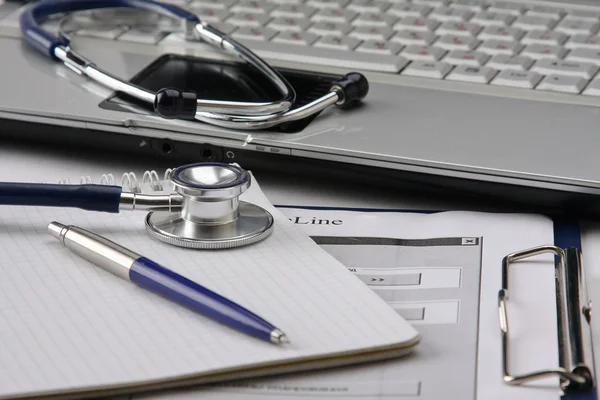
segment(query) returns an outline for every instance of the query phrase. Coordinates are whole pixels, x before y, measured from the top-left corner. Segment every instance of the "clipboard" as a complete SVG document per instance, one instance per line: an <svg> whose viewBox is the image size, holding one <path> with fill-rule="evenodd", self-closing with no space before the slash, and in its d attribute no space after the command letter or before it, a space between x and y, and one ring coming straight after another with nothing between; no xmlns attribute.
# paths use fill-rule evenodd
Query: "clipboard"
<svg viewBox="0 0 600 400"><path fill-rule="evenodd" d="M526 249L506 255L502 261L502 286L498 294L498 311L501 336L503 381L510 385L518 385L553 376L558 376L563 393L591 390L596 387L596 380L593 356L591 322L592 306L587 294L578 225L575 221L555 220L555 245L547 245ZM558 366L514 376L510 371L510 337L508 321L509 277L509 266L522 260L548 253L555 255L555 280L559 362Z"/></svg>

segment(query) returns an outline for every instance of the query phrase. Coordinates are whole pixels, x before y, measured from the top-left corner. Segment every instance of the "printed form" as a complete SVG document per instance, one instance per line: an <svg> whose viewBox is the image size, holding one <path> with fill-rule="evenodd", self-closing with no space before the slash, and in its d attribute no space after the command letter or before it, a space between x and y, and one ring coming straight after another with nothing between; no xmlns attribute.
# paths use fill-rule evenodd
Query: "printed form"
<svg viewBox="0 0 600 400"><path fill-rule="evenodd" d="M404 399L434 400L443 399L477 400L514 399L561 399L557 380L536 381L535 386L513 387L502 383L500 328L498 320L497 298L501 283L501 262L505 255L528 248L553 243L553 222L548 218L536 215L463 212L419 213L401 212L370 212L279 208L283 213L322 247L341 262L410 323L423 335L422 342L410 356L390 362L367 364L324 371L218 384L181 391L134 396L133 399L298 399L333 399L337 400ZM540 256L531 261L522 262L510 271L509 323L511 331L511 372L521 373L557 366L558 358L553 260L551 256Z"/></svg>

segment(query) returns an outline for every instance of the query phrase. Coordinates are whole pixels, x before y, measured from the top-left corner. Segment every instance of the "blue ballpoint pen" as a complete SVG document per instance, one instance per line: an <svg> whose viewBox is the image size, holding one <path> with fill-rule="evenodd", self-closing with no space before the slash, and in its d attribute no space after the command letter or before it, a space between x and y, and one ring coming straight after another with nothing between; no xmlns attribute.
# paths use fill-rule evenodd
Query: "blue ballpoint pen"
<svg viewBox="0 0 600 400"><path fill-rule="evenodd" d="M230 327L252 336L278 344L288 342L287 336L279 329L250 311L214 292L150 260L99 235L75 226L67 226L57 222L53 222L48 225L48 232L58 239L68 248L80 256L106 270L145 289L149 290Z"/></svg>

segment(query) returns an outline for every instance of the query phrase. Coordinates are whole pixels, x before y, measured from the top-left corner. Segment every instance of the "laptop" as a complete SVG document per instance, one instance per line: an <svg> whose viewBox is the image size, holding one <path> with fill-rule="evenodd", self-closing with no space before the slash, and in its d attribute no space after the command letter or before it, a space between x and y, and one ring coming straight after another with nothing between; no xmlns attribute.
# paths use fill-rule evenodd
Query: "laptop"
<svg viewBox="0 0 600 400"><path fill-rule="evenodd" d="M21 38L18 19L26 3L0 0L0 134L4 137L171 158L173 162L204 161L236 162L243 166L315 174L417 190L431 190L445 194L468 193L491 196L519 202L596 213L600 186L600 77L600 4L585 2L451 0L167 0L187 8L253 50L283 73L299 90L303 101L327 91L327 83L349 72L359 71L369 79L369 93L359 106L349 109L331 107L301 124L256 131L227 129L196 121L161 119L144 106L92 82L29 47ZM197 91L209 86L212 95L239 96L240 85L260 91L261 85L220 53L204 44L185 41L178 22L146 13L111 9L52 18L42 25L50 31L68 30L75 49L113 74L149 88L173 85L193 85Z"/></svg>

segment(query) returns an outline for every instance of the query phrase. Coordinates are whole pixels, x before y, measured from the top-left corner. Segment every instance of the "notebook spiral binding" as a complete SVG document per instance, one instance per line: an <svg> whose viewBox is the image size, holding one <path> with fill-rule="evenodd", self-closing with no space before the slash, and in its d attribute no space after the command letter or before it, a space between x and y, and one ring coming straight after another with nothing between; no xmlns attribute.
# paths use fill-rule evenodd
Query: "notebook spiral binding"
<svg viewBox="0 0 600 400"><path fill-rule="evenodd" d="M154 192L169 191L174 191L174 187L170 180L172 173L175 168L167 168L163 173L162 179L157 171L153 170L147 170L143 173L141 181L139 180L134 172L126 172L122 174L120 181L120 186L129 191L135 193L142 193L147 188ZM101 185L116 185L117 181L112 173L101 175L99 183ZM93 179L89 176L81 176L79 180L79 184L94 184ZM73 184L69 178L63 178L58 180L57 184Z"/></svg>

